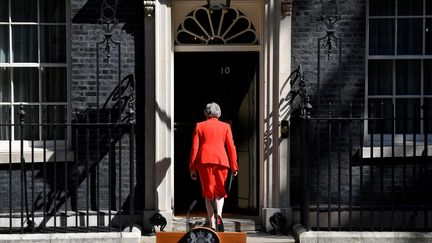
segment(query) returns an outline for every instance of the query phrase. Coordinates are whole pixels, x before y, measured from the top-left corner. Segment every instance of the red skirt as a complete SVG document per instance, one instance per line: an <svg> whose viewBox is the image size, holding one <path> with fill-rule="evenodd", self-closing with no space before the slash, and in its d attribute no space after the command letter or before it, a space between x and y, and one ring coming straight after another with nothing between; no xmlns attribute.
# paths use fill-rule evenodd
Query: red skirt
<svg viewBox="0 0 432 243"><path fill-rule="evenodd" d="M203 193L203 197L210 198L208 199L213 199L216 197L220 198L223 197L227 198L227 194L225 188L225 183L228 173L228 168L218 165L211 165L201 165L197 166L197 170L199 174L202 189Z"/></svg>

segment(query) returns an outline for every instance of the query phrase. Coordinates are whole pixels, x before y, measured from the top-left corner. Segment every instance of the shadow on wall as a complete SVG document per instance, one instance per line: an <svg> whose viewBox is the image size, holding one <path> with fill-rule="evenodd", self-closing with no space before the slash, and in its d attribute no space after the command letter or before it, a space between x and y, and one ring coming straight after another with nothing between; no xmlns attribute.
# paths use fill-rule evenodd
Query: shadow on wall
<svg viewBox="0 0 432 243"><path fill-rule="evenodd" d="M18 194L10 192L11 201L26 201L22 210L26 209L27 217L31 217L28 211L45 211L47 216L39 225L42 229L49 220L55 215L64 210L80 211L121 210L128 212L129 206L129 200L125 198L130 191L129 170L131 163L136 164L136 160L130 160L130 134L132 125L128 122L127 105L133 97L133 90L129 88L134 86L133 75L128 75L110 94L104 104L99 110L88 108L78 113L72 121L70 143L74 153L75 160L67 162L62 161L42 163L32 163L28 162L25 164L26 198L19 199ZM3 164L4 169L12 176L20 178L21 164ZM13 211L17 210L21 203L12 206ZM19 185L11 185L12 190ZM118 171L121 166L124 172ZM62 124L59 129L65 129ZM63 145L61 140L58 145ZM11 171L8 166L12 166ZM23 181L21 181L21 190Z"/></svg>
<svg viewBox="0 0 432 243"><path fill-rule="evenodd" d="M117 13L118 26L114 29L113 38L117 41L121 42L122 60L121 68L123 73L128 73L135 78L135 100L136 134L145 134L144 125L145 104L144 59L145 52L144 47L144 10L143 1L137 0L123 0L118 2ZM95 52L96 43L103 39L103 31L99 24L99 20L101 16L101 8L102 0L73 0L74 3L82 3L72 11L72 36L77 35L83 35L83 38L75 41L72 38L72 50L76 44L79 53L85 42L91 42L85 48L86 52ZM136 182L135 195L144 195L145 169L145 151L144 136L136 136L135 146L136 150L136 161L140 161L136 165ZM135 197L136 210L144 210L144 196ZM74 96L81 97L80 93L72 91ZM72 106L79 106L80 101L76 104L72 103ZM96 63L96 57L93 62Z"/></svg>

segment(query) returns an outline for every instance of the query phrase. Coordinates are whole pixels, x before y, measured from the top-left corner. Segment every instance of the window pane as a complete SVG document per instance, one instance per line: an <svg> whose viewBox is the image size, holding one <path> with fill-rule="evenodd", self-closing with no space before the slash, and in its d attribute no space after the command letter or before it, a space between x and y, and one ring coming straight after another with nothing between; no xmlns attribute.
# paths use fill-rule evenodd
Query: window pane
<svg viewBox="0 0 432 243"><path fill-rule="evenodd" d="M0 0L0 22L8 22L8 0Z"/></svg>
<svg viewBox="0 0 432 243"><path fill-rule="evenodd" d="M0 63L4 63L9 62L9 29L7 25L0 25Z"/></svg>
<svg viewBox="0 0 432 243"><path fill-rule="evenodd" d="M430 55L432 54L432 19L430 18L426 18L425 21L426 21L425 32L425 54Z"/></svg>
<svg viewBox="0 0 432 243"><path fill-rule="evenodd" d="M45 106L43 109L43 120L47 122L48 123L63 123L66 119L66 113L65 106L61 106L61 105L54 106L50 105L51 106ZM61 125L56 126L52 125L47 127L46 128L46 129L42 131L42 137L45 139L49 140L60 139L64 139L65 137L65 126Z"/></svg>
<svg viewBox="0 0 432 243"><path fill-rule="evenodd" d="M5 67L1 68L0 69L0 102L9 102L11 101L10 80L10 69L8 68L3 68ZM4 114L2 113L0 113L0 114Z"/></svg>
<svg viewBox="0 0 432 243"><path fill-rule="evenodd" d="M392 61L390 60L369 60L368 81L368 91L369 95L390 95L393 93L392 90Z"/></svg>
<svg viewBox="0 0 432 243"><path fill-rule="evenodd" d="M414 133L419 133L420 129L420 99L396 99L396 120L397 118L396 127L396 134L403 134L404 132L410 134Z"/></svg>
<svg viewBox="0 0 432 243"><path fill-rule="evenodd" d="M66 63L66 47L65 30L65 26L41 26L41 63Z"/></svg>
<svg viewBox="0 0 432 243"><path fill-rule="evenodd" d="M398 16L409 15L423 15L423 0L398 0Z"/></svg>
<svg viewBox="0 0 432 243"><path fill-rule="evenodd" d="M12 22L37 22L37 1L35 0L12 0L11 3L11 8Z"/></svg>
<svg viewBox="0 0 432 243"><path fill-rule="evenodd" d="M426 7L426 15L432 15L432 1L427 1L429 0L425 1Z"/></svg>
<svg viewBox="0 0 432 243"><path fill-rule="evenodd" d="M65 23L65 0L40 0L40 21L43 23Z"/></svg>
<svg viewBox="0 0 432 243"><path fill-rule="evenodd" d="M10 115L10 110L9 112L10 106L0 105L0 114L2 114L0 117L0 140L8 140L9 138L9 133L10 135L9 128L6 126L1 124L5 124L9 123Z"/></svg>
<svg viewBox="0 0 432 243"><path fill-rule="evenodd" d="M423 29L422 24L422 19L399 19L398 22L398 40L397 38L398 45L397 47L398 55L415 54L422 54L422 35Z"/></svg>
<svg viewBox="0 0 432 243"><path fill-rule="evenodd" d="M424 101L424 107L428 109L426 110L424 110L424 116L425 120L424 127L424 133L432 134L432 99L428 98L425 98Z"/></svg>
<svg viewBox="0 0 432 243"><path fill-rule="evenodd" d="M393 0L381 0L375 1L377 0L371 0L373 1L369 1L369 15L372 16L391 16L395 15L395 1Z"/></svg>
<svg viewBox="0 0 432 243"><path fill-rule="evenodd" d="M66 72L66 68L61 68L51 67L49 68L44 68L42 72L42 101L47 102L67 102Z"/></svg>
<svg viewBox="0 0 432 243"><path fill-rule="evenodd" d="M38 51L37 26L12 26L13 40L12 46L13 53L13 62L38 62Z"/></svg>
<svg viewBox="0 0 432 243"><path fill-rule="evenodd" d="M39 92L38 77L38 68L14 68L13 71L14 96L14 102L39 102L38 96Z"/></svg>
<svg viewBox="0 0 432 243"><path fill-rule="evenodd" d="M427 95L432 95L432 60L424 60L424 94Z"/></svg>
<svg viewBox="0 0 432 243"><path fill-rule="evenodd" d="M385 120L370 120L368 124L368 132L371 133L381 134L380 133L388 134L392 133L392 123L391 119L393 115L392 106L392 99L369 99L369 103L368 114L370 118L382 118Z"/></svg>
<svg viewBox="0 0 432 243"><path fill-rule="evenodd" d="M396 60L396 95L420 95L421 68L420 64L421 64L420 60Z"/></svg>
<svg viewBox="0 0 432 243"><path fill-rule="evenodd" d="M370 55L394 55L394 19L370 19L369 38L369 51Z"/></svg>
<svg viewBox="0 0 432 243"><path fill-rule="evenodd" d="M15 104L14 109L15 123L18 126L14 126L14 133L15 131L14 138L16 140L22 139L27 140L39 140L39 128L36 126L23 126L22 128L22 132L23 136L21 136L21 126L19 126L20 117L19 119L20 106ZM24 119L24 124L40 123L39 122L39 107L37 106L24 105L23 107L25 112Z"/></svg>

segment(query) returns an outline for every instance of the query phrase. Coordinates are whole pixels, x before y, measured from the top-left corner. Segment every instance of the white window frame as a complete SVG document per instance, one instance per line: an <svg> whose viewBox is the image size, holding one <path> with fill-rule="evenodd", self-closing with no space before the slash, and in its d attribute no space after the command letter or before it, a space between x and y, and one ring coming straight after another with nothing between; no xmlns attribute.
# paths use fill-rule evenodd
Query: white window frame
<svg viewBox="0 0 432 243"><path fill-rule="evenodd" d="M40 0L37 0L37 22L12 22L11 15L11 2L14 0L8 0L8 9L9 15L8 22L0 22L1 25L7 25L9 28L9 60L5 63L0 63L0 68L27 67L34 67L38 68L39 102L14 102L13 91L11 95L11 102L0 102L0 105L13 106L17 106L21 104L26 105L35 105L39 106L39 120L34 123L42 123L42 111L41 107L45 105L57 105L66 106L66 122L70 124L71 118L70 106L71 76L71 66L70 62L71 56L70 23L70 0L61 0L65 2L65 23L41 23L40 18ZM40 43L41 39L40 32L40 28L38 28L38 63L13 63L12 36L12 25L29 25L44 26L53 25L58 26L62 25L65 26L65 63L41 63ZM71 149L71 127L68 125L66 137L66 148L64 139L55 141L51 140L42 141L40 137L33 141L23 140L23 151L21 151L21 140L14 140L14 128L12 128L11 136L12 140L0 140L0 164L9 163L19 163L22 154L26 162L32 162L69 161L73 160L73 153ZM47 67L62 67L66 68L66 102L42 102L42 86L40 69ZM13 111L11 115L12 123L18 124L19 120L16 117L17 111ZM58 123L62 123L60 120Z"/></svg>
<svg viewBox="0 0 432 243"><path fill-rule="evenodd" d="M395 15L385 16L370 16L369 12L370 10L369 2L374 0L366 0L366 37L365 60L365 117L369 117L369 99L374 99L391 98L392 103L396 104L396 99L411 98L420 99L420 107L423 105L424 98L432 98L432 95L424 95L424 60L432 60L432 55L425 55L425 44L426 38L424 32L422 35L422 54L418 55L397 55L398 33L398 19L422 18L423 22L423 30L424 30L427 17L432 19L432 15L426 15L426 11L425 0L423 0L423 15L397 16L397 0L395 0ZM414 134L405 134L405 144L403 134L396 134L396 121L394 121L394 152L392 146L392 134L383 134L383 145L381 150L381 133L373 133L373 149L371 155L371 136L368 131L368 122L364 122L364 136L362 154L362 158L399 157L403 157L422 156L425 144L423 132L423 122L420 122L420 133L415 134L415 142L414 139ZM369 33L370 29L369 22L372 19L394 19L394 51L393 55L370 55L369 50ZM419 60L421 63L420 95L396 95L396 60ZM368 85L369 83L369 60L392 60L392 95L369 95ZM432 156L432 128L428 135L428 156ZM393 116L396 116L396 106L393 106ZM422 119L423 113L420 109ZM430 114L432 117L432 109Z"/></svg>

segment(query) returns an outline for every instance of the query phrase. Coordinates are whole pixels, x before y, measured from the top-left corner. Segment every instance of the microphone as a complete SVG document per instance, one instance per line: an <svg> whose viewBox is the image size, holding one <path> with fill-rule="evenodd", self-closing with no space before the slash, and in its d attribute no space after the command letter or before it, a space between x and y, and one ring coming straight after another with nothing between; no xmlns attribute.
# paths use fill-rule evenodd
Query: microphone
<svg viewBox="0 0 432 243"><path fill-rule="evenodd" d="M195 206L197 202L197 200L194 200L191 204L187 212L186 225L186 231L189 231L189 226L190 220L189 215L191 211L192 211Z"/></svg>

